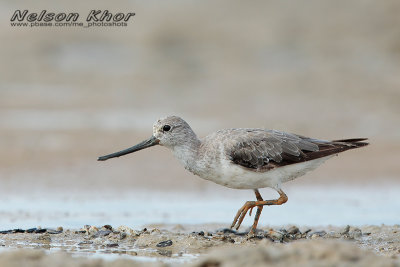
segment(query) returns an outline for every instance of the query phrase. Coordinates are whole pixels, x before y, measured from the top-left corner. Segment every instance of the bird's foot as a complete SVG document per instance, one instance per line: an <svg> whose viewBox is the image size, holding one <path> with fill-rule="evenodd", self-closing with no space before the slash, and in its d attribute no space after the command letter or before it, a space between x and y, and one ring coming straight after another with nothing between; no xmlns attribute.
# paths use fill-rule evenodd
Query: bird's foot
<svg viewBox="0 0 400 267"><path fill-rule="evenodd" d="M257 206L255 201L247 201L238 211L231 225L231 229L235 227L236 225L236 230L238 230L248 211L250 210L250 215L252 209Z"/></svg>

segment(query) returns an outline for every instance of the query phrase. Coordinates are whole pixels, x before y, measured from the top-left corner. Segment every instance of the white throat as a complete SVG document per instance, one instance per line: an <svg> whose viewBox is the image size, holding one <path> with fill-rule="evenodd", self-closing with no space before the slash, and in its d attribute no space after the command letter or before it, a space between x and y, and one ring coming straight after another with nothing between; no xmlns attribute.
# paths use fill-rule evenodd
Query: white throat
<svg viewBox="0 0 400 267"><path fill-rule="evenodd" d="M198 156L198 149L199 143L185 143L180 145L172 147L173 155L183 164L184 168L192 172L193 173L195 173L197 160Z"/></svg>

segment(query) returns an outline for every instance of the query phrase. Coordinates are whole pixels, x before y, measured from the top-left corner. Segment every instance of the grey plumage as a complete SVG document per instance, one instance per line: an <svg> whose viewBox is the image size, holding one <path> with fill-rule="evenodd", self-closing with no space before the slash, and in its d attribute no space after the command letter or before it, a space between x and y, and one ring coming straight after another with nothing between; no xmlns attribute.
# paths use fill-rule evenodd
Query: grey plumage
<svg viewBox="0 0 400 267"><path fill-rule="evenodd" d="M284 156L300 157L302 153L302 150L313 151L318 151L319 149L317 144L308 141L296 135L291 134L274 130L254 129L231 129L218 132L230 139L231 146L227 147L227 155L230 155L232 161L237 164L251 168L260 169L268 165L269 161L272 160L277 163L281 162Z"/></svg>
<svg viewBox="0 0 400 267"><path fill-rule="evenodd" d="M353 148L365 145L368 143L357 142L353 142L354 139L349 139L350 142L343 142L320 140L275 130L253 129L240 128L238 129L230 129L218 131L212 138L218 137L224 145L226 155L230 158L233 163L252 169L259 171L266 171L277 167L286 165L290 163L296 163L334 154ZM208 138L207 137L204 145L207 145ZM321 152L319 153L311 153L313 152Z"/></svg>

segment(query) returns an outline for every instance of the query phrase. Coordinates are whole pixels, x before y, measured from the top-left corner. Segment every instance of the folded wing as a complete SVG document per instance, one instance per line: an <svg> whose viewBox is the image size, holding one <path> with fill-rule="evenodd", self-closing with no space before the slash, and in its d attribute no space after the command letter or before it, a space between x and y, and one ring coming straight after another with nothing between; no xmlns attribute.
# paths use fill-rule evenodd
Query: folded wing
<svg viewBox="0 0 400 267"><path fill-rule="evenodd" d="M258 171L264 171L283 166L315 159L339 153L344 151L369 144L361 141L367 140L363 138L329 141L314 139L289 133L274 130L254 129L235 129L230 133L235 137L230 139L231 144L225 148L229 151L226 151L233 163Z"/></svg>

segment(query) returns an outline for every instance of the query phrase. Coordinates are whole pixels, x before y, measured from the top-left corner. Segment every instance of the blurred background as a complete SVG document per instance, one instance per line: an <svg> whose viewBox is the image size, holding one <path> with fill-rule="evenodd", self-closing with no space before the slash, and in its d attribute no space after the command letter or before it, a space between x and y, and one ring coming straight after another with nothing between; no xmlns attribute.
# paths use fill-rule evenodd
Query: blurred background
<svg viewBox="0 0 400 267"><path fill-rule="evenodd" d="M315 171L286 185L289 195L289 209L300 210L306 205L317 214L331 207L340 196L345 198L334 217L340 217L341 207L350 205L350 215L363 206L366 212L372 203L386 205L388 195L399 198L400 144L400 2L395 0L379 1L344 0L336 1L254 1L250 3L239 1L81 1L5 1L0 2L0 31L0 182L2 226L21 221L20 213L30 216L31 205L50 212L58 209L54 205L47 208L44 203L56 203L61 206L70 201L69 213L79 209L80 202L93 203L84 209L88 211L109 199L115 202L108 210L120 209L122 215L137 207L146 209L144 201L176 195L175 207L163 207L153 222L175 222L168 213L182 208L187 201L206 209L205 198L221 196L231 202L210 205L227 216L209 218L211 222L229 222L243 202L254 198L253 192L227 189L198 178L183 169L166 148L156 147L106 162L97 162L97 157L131 146L149 137L155 120L166 115L177 115L187 120L200 138L217 129L237 127L262 127L282 130L322 139L369 137L371 145L365 148L346 152L332 159ZM126 27L35 27L10 27L10 19L16 8L39 13L44 9L55 12L79 12L82 19L93 9L136 13ZM389 217L374 215L377 221L365 220L355 213L357 223L393 223L400 220L393 211ZM312 205L328 194L331 200L320 211ZM275 198L275 192L265 189L264 198ZM392 200L387 211L398 207L400 201ZM327 218L316 223L334 223ZM183 213L181 219L190 217L189 213ZM133 215L126 220L135 224ZM108 213L101 209L95 212Z"/></svg>

